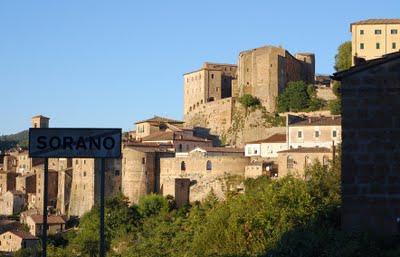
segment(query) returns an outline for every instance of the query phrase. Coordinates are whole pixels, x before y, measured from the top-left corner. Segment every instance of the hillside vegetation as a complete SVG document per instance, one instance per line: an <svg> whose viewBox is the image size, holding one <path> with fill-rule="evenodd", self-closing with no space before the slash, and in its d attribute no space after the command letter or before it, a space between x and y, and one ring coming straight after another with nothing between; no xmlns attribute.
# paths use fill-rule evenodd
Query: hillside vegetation
<svg viewBox="0 0 400 257"><path fill-rule="evenodd" d="M340 162L338 159L333 166L329 168L315 162L306 172L306 181L291 176L277 180L271 180L266 177L245 181L246 189L245 194L230 194L225 201L220 201L211 193L204 202L198 202L180 209L175 208L173 199L154 195L145 196L137 205L129 207L124 197L120 196L108 200L106 204L106 229L108 256L114 257L257 257L296 256L309 257L381 257L400 256L400 245L398 239L388 238L382 239L366 234L346 234L340 231ZM78 230L73 230L65 234L60 238L53 238L49 247L49 257L63 257L80 256L85 257L98 256L98 208L95 208L81 219ZM20 252L18 256L30 256Z"/></svg>
<svg viewBox="0 0 400 257"><path fill-rule="evenodd" d="M0 136L0 151L4 152L5 151L14 147L18 146L23 147L27 147L28 145L28 130L25 130L21 132L15 134L7 135Z"/></svg>

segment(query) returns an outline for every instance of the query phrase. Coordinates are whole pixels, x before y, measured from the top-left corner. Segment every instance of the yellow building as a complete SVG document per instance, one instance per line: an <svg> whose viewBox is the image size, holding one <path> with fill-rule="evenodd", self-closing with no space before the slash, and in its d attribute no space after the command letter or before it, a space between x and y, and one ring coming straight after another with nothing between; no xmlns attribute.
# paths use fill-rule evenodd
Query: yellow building
<svg viewBox="0 0 400 257"><path fill-rule="evenodd" d="M354 66L354 58L356 57L368 60L382 57L383 55L394 52L399 51L400 47L400 19L369 19L367 20L359 21L351 24L352 42L352 63Z"/></svg>

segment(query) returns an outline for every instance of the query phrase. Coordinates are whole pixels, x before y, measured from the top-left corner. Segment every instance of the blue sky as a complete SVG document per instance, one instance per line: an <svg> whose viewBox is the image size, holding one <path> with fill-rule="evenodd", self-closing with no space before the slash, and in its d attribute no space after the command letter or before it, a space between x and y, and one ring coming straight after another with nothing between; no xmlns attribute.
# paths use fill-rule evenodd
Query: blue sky
<svg viewBox="0 0 400 257"><path fill-rule="evenodd" d="M336 1L233 1L160 1L106 1L72 0L64 1L2 0L0 6L0 135L18 132L30 127L30 117L41 113L50 117L51 127L120 127L124 130L132 129L134 121L150 117L155 114L181 119L183 103L182 94L182 74L200 67L204 61L231 63L236 63L239 51L269 44L282 46L292 53L303 51L316 53L316 72L321 73L332 73L334 57L338 44L350 39L349 24L354 21L371 18L399 18L400 0L374 1L370 0Z"/></svg>

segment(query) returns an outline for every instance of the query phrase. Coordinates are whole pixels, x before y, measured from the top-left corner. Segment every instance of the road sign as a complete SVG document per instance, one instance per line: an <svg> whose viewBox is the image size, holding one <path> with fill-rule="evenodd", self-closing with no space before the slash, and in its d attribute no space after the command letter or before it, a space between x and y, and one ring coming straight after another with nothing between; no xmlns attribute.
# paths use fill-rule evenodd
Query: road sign
<svg viewBox="0 0 400 257"><path fill-rule="evenodd" d="M29 128L29 156L32 158L120 158L121 154L121 138L122 134L120 129L67 128Z"/></svg>

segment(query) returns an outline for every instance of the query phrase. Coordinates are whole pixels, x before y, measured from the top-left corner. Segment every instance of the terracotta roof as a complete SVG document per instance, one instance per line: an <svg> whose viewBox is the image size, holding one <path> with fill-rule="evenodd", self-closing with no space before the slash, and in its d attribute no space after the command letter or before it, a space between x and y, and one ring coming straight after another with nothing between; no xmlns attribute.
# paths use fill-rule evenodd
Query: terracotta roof
<svg viewBox="0 0 400 257"><path fill-rule="evenodd" d="M47 219L48 224L64 224L66 223L63 217L61 216L50 215ZM42 224L43 222L43 215L39 215L35 214L30 216L35 223L36 224Z"/></svg>
<svg viewBox="0 0 400 257"><path fill-rule="evenodd" d="M140 142L129 142L124 145L127 147L133 149L137 151L144 152L168 152L168 149L172 148L174 146L171 144L162 144L158 143Z"/></svg>
<svg viewBox="0 0 400 257"><path fill-rule="evenodd" d="M23 231L19 230L10 230L12 231L7 231L23 239L28 240L38 240L38 238L32 235L28 232ZM6 231L5 233L7 233Z"/></svg>
<svg viewBox="0 0 400 257"><path fill-rule="evenodd" d="M391 61L396 60L400 58L400 52L396 52L388 54L387 54L382 57L383 58L374 59L366 61L362 64L357 65L353 66L349 69L342 71L334 73L332 77L335 80L341 81L343 78L354 74L371 68Z"/></svg>
<svg viewBox="0 0 400 257"><path fill-rule="evenodd" d="M331 153L331 149L324 147L302 147L300 148L296 148L280 151L277 153Z"/></svg>
<svg viewBox="0 0 400 257"><path fill-rule="evenodd" d="M298 116L299 118L300 119L294 120L288 125L291 126L330 126L341 125L341 116L328 116L330 117L325 116L307 117L303 116L305 117Z"/></svg>
<svg viewBox="0 0 400 257"><path fill-rule="evenodd" d="M277 133L272 135L271 136L264 139L259 140L255 141L249 142L246 144L251 144L268 143L281 143L286 142L286 134Z"/></svg>
<svg viewBox="0 0 400 257"><path fill-rule="evenodd" d="M183 121L175 120L163 117L158 116L154 116L154 117L149 119L138 121L134 124L145 123L143 122L158 123L176 123L180 124L184 123Z"/></svg>
<svg viewBox="0 0 400 257"><path fill-rule="evenodd" d="M216 152L233 153L244 153L244 149L243 148L239 148L221 147L196 147L202 149L207 152Z"/></svg>
<svg viewBox="0 0 400 257"><path fill-rule="evenodd" d="M209 141L206 139L189 135L187 135L179 133L179 134L172 131L165 131L163 132L157 132L143 138L142 137L142 142L151 141L189 141L200 142L204 142Z"/></svg>
<svg viewBox="0 0 400 257"><path fill-rule="evenodd" d="M356 25L373 24L400 24L400 19L368 19L367 20L363 20L356 22L350 24L352 25Z"/></svg>

